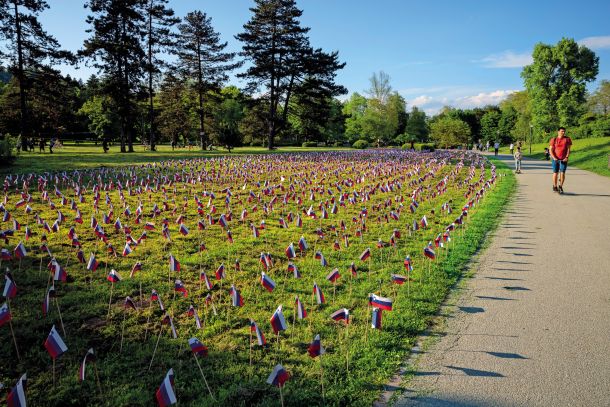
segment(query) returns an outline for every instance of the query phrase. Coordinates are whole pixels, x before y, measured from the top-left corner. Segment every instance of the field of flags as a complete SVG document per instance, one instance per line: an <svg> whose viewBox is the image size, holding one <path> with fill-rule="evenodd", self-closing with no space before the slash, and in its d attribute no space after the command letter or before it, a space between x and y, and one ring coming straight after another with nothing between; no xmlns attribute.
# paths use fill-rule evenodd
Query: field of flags
<svg viewBox="0 0 610 407"><path fill-rule="evenodd" d="M0 387L10 406L61 405L236 405L369 405L398 366L459 274L453 257L467 242L471 220L493 195L497 181L496 168L479 155L463 151L423 153L394 150L261 155L161 162L137 166L56 173L9 175L3 181L4 196L0 208L0 268L4 276L0 306Z"/></svg>

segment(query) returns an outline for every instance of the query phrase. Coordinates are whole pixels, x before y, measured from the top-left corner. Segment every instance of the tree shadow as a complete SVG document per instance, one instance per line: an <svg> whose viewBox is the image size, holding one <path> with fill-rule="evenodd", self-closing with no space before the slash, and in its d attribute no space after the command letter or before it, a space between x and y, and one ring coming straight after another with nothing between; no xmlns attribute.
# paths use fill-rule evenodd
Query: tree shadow
<svg viewBox="0 0 610 407"><path fill-rule="evenodd" d="M474 297L485 300L494 300L509 301L513 301L516 299L508 298L499 297L489 296L478 296L478 295Z"/></svg>
<svg viewBox="0 0 610 407"><path fill-rule="evenodd" d="M458 307L461 311L472 314L477 313L481 313L485 311L484 308L478 307L472 307L460 306Z"/></svg>
<svg viewBox="0 0 610 407"><path fill-rule="evenodd" d="M456 366L444 366L447 368L463 372L466 375L472 377L506 377L503 374L495 372L488 371L469 368L460 367Z"/></svg>

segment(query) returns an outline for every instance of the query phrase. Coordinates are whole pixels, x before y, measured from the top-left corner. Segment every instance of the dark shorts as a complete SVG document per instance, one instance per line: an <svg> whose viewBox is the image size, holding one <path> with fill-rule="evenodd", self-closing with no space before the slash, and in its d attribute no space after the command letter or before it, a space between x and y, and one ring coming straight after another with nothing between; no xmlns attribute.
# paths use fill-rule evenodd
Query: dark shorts
<svg viewBox="0 0 610 407"><path fill-rule="evenodd" d="M565 173L567 168L567 163L559 160L552 160L552 165L553 173L556 173L561 172Z"/></svg>

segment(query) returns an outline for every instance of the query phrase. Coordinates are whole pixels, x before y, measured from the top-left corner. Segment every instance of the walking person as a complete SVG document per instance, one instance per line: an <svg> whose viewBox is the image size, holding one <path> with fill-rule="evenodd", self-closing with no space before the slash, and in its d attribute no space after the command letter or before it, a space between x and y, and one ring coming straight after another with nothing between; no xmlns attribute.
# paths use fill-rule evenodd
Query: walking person
<svg viewBox="0 0 610 407"><path fill-rule="evenodd" d="M521 172L521 168L522 156L521 149L518 147L514 154L515 164L515 173L520 174Z"/></svg>
<svg viewBox="0 0 610 407"><path fill-rule="evenodd" d="M563 194L563 185L565 181L565 173L566 171L572 143L571 139L565 135L566 131L565 127L559 127L557 137L551 139L550 142L549 150L552 161L553 177L552 175L553 185L553 191Z"/></svg>
<svg viewBox="0 0 610 407"><path fill-rule="evenodd" d="M514 155L514 145L511 141L509 148L511 156L512 155Z"/></svg>
<svg viewBox="0 0 610 407"><path fill-rule="evenodd" d="M494 144L494 155L497 156L498 156L498 155L500 144L497 140Z"/></svg>

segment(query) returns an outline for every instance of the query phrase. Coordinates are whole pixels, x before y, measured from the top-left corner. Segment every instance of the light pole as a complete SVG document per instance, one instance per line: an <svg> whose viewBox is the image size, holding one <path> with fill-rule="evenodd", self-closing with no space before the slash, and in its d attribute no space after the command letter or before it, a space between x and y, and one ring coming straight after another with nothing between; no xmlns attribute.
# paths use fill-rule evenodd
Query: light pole
<svg viewBox="0 0 610 407"><path fill-rule="evenodd" d="M531 156L531 149L533 133L533 124L530 124L530 131L529 148L529 153Z"/></svg>

